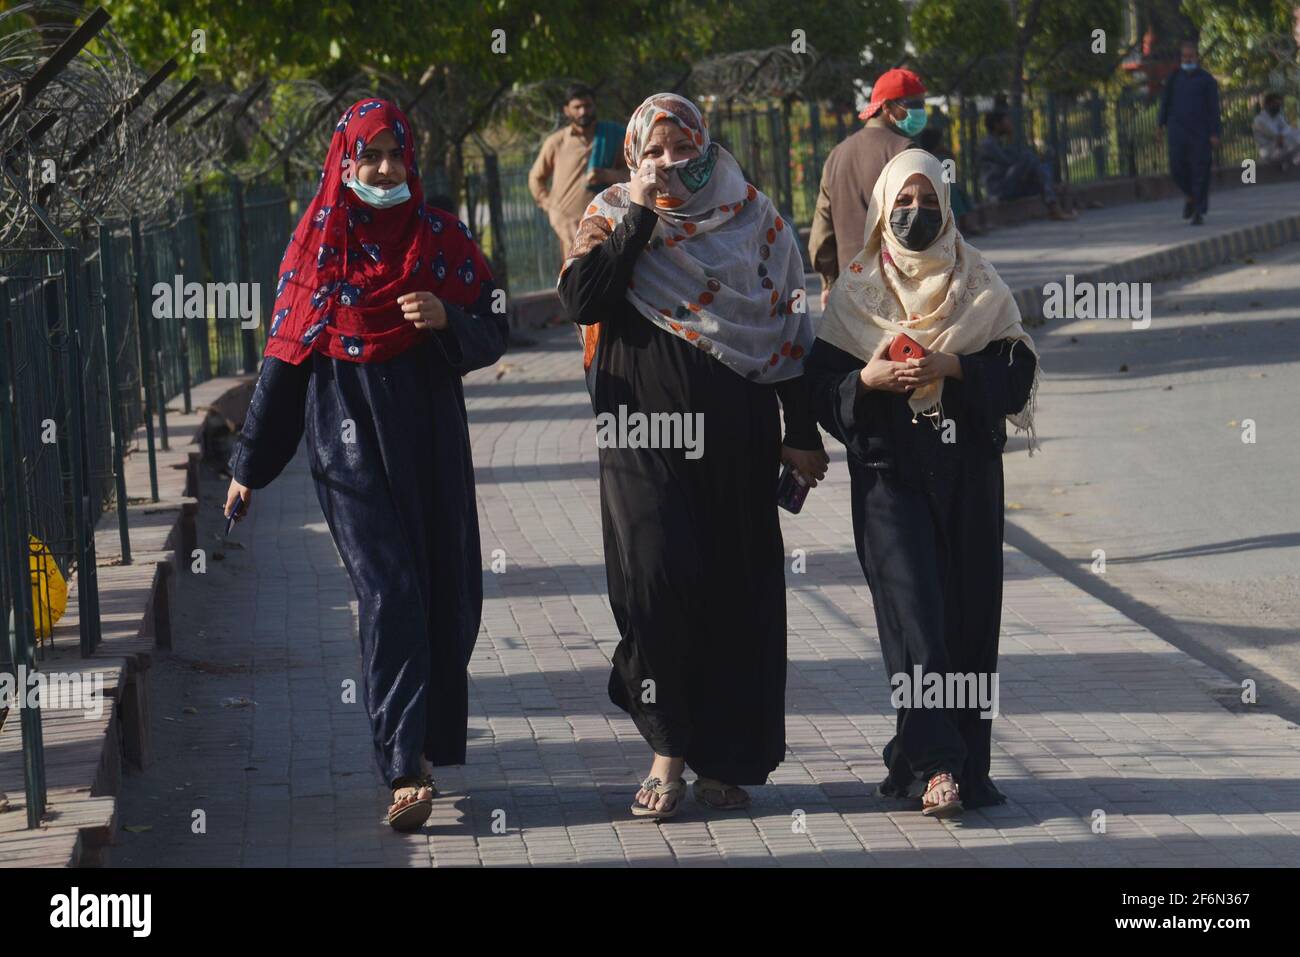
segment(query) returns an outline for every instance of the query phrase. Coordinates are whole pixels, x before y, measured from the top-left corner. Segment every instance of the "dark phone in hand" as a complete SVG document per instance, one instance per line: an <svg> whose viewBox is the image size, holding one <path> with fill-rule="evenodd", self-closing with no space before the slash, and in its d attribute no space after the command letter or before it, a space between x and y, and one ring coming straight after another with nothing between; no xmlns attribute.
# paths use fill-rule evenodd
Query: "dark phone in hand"
<svg viewBox="0 0 1300 957"><path fill-rule="evenodd" d="M798 514L801 510L810 488L797 477L797 472L787 463L783 468L779 479L777 501L779 506L794 514Z"/></svg>
<svg viewBox="0 0 1300 957"><path fill-rule="evenodd" d="M229 515L225 532L225 536L229 536L236 522L237 518L243 510L244 503L242 498L236 500L235 508Z"/></svg>

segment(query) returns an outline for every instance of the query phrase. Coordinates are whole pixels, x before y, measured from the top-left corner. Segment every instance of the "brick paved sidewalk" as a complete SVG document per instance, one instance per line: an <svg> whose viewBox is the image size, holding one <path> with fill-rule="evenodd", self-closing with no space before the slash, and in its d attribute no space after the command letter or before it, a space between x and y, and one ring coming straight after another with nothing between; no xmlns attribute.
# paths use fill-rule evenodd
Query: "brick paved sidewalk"
<svg viewBox="0 0 1300 957"><path fill-rule="evenodd" d="M994 723L993 776L1010 803L942 824L871 796L894 721L868 593L854 554L842 449L834 448L830 480L811 494L802 516L783 515L787 551L806 550L807 572L789 575L788 758L746 812L712 813L689 801L677 818L659 825L632 819L626 808L649 763L648 750L629 719L608 701L605 688L617 632L604 596L594 431L572 331L543 333L543 344L467 378L486 569L499 548L507 570L485 576L484 623L473 660L468 765L439 772L442 796L424 833L399 836L378 823L386 793L373 768L363 706L342 703L342 683L358 676L351 589L321 517L302 454L279 481L256 496L238 548L181 583L175 650L155 668L157 765L124 781L120 822L150 830L124 834L113 860L120 865L549 864L768 865L1297 865L1300 856L1300 728L1237 703L1239 688L1009 548L1001 660L1001 716ZM214 548L219 485L205 483L200 543ZM207 834L192 834L193 810L205 810Z"/></svg>

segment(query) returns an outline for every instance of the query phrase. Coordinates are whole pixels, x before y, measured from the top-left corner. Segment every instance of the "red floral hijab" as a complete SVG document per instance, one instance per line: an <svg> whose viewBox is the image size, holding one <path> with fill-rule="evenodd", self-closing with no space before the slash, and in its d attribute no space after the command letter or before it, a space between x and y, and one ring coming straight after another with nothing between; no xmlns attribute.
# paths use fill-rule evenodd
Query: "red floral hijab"
<svg viewBox="0 0 1300 957"><path fill-rule="evenodd" d="M299 364L314 350L339 359L360 362L386 361L428 336L404 318L396 298L410 291L430 291L446 302L466 307L478 301L483 283L492 279L489 267L466 226L454 216L426 205L414 154L412 129L405 115L394 104L378 98L361 100L346 110L335 127L316 194L293 233L281 264L265 355ZM371 207L345 185L367 143L386 130L392 131L403 153L411 199L389 208Z"/></svg>

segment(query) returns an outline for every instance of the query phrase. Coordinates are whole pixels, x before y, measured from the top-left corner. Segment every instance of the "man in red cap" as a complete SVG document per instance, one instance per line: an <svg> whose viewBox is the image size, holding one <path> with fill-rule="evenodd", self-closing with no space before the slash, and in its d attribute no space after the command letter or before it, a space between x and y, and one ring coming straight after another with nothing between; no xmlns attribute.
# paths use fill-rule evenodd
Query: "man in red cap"
<svg viewBox="0 0 1300 957"><path fill-rule="evenodd" d="M914 145L911 139L925 126L925 87L916 73L904 68L894 68L881 75L872 88L870 103L860 115L866 125L833 148L825 163L809 241L809 252L813 267L823 279L822 303L824 307L831 283L863 247L867 210L875 183L883 166L898 153Z"/></svg>

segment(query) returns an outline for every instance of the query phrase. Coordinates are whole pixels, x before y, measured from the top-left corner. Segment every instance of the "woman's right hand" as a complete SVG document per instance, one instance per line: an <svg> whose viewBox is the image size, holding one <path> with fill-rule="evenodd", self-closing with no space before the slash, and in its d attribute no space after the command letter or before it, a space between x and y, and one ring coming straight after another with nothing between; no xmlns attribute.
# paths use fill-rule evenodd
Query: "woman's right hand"
<svg viewBox="0 0 1300 957"><path fill-rule="evenodd" d="M887 358L889 346L893 339L883 339L867 364L860 372L859 379L862 389L901 393L907 392L911 387L899 380L899 374L906 368L906 364L891 361Z"/></svg>
<svg viewBox="0 0 1300 957"><path fill-rule="evenodd" d="M666 190L668 183L658 166L651 160L647 160L631 175L628 185L630 201L639 205L653 209L659 192Z"/></svg>
<svg viewBox="0 0 1300 957"><path fill-rule="evenodd" d="M225 517L229 518L236 507L238 502L239 513L236 518L236 523L247 516L252 490L232 478L228 491L224 512Z"/></svg>

